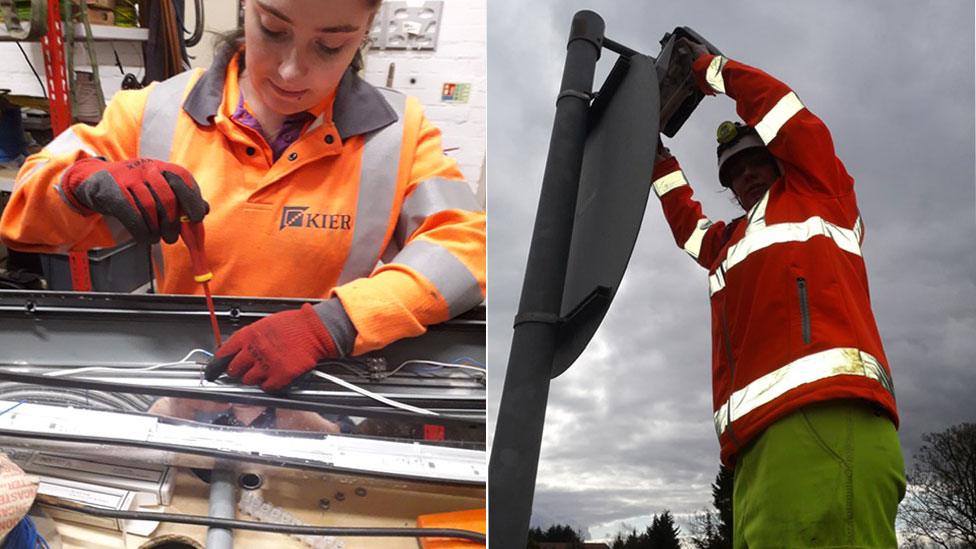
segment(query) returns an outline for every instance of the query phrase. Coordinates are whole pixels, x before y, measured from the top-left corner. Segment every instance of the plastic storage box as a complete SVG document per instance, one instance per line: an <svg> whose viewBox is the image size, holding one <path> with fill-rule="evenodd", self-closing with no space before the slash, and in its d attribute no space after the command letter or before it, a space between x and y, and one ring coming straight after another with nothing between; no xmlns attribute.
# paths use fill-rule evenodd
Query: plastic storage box
<svg viewBox="0 0 976 549"><path fill-rule="evenodd" d="M88 254L92 291L99 292L131 292L150 282L149 245L131 241L115 247L90 250ZM48 288L52 290L73 290L68 254L40 254L43 273L48 282Z"/></svg>

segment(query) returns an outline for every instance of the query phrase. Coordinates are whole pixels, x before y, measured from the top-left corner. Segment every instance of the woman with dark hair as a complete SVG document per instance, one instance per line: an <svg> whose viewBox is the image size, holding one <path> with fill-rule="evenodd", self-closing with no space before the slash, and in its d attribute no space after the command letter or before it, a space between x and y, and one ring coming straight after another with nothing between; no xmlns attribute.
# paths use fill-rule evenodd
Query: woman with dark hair
<svg viewBox="0 0 976 549"><path fill-rule="evenodd" d="M23 165L0 226L3 241L13 249L36 252L61 252L113 246L131 238L154 243L156 277L160 293L199 293L186 248L177 244L181 216L206 226L207 257L213 270L212 290L225 295L321 298L319 303L271 315L238 331L219 349L208 373L214 378L222 372L270 391L281 389L323 359L363 353L424 332L426 325L441 322L482 302L485 290L485 216L454 162L443 155L439 130L426 121L419 102L396 92L371 86L356 75L362 64L361 51L380 3L376 0L248 0L243 31L224 43L209 70L194 69L142 90L118 92L97 126L74 125Z"/></svg>

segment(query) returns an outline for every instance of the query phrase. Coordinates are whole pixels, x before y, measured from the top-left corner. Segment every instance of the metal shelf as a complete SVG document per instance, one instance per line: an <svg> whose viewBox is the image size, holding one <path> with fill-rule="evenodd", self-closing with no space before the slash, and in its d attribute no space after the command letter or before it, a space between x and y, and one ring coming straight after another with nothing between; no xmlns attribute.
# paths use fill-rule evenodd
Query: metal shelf
<svg viewBox="0 0 976 549"><path fill-rule="evenodd" d="M2 168L0 168L0 191L7 192L12 192L15 178L17 174L17 170Z"/></svg>
<svg viewBox="0 0 976 549"><path fill-rule="evenodd" d="M31 24L40 25L43 18L42 13L46 11L46 33L42 36L37 32L27 32L19 37L30 37L40 42L44 56L44 67L47 80L47 95L50 99L50 113L52 130L56 135L67 129L72 123L71 107L69 100L67 65L65 60L64 41L65 35L69 32L73 33L72 38L86 40L85 24L76 23L67 31L60 18L60 0L31 0ZM101 41L148 41L149 29L119 27L104 25L91 25L92 40ZM0 42L13 40L5 25L0 27ZM74 51L67 54L74 55Z"/></svg>
<svg viewBox="0 0 976 549"><path fill-rule="evenodd" d="M99 41L148 41L149 30L144 28L122 27L103 25L91 25L94 40ZM85 31L82 23L75 23L74 30L76 39L85 39ZM4 27L0 24L0 41L10 39L10 35Z"/></svg>
<svg viewBox="0 0 976 549"><path fill-rule="evenodd" d="M91 25L93 39L97 41L148 41L149 30L144 28L122 27L103 25L95 25ZM74 26L75 35L76 39L84 39L86 34L83 23L76 23Z"/></svg>

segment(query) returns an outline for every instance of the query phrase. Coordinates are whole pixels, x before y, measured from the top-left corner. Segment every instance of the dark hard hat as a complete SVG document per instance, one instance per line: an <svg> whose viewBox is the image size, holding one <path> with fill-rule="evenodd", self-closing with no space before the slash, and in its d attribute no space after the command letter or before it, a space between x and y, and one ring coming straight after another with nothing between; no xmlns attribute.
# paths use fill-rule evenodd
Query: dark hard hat
<svg viewBox="0 0 976 549"><path fill-rule="evenodd" d="M724 121L718 126L716 134L718 143L717 152L720 184L728 188L731 184L723 169L731 158L748 149L757 148L766 148L765 144L760 137L758 133L753 127L736 122Z"/></svg>

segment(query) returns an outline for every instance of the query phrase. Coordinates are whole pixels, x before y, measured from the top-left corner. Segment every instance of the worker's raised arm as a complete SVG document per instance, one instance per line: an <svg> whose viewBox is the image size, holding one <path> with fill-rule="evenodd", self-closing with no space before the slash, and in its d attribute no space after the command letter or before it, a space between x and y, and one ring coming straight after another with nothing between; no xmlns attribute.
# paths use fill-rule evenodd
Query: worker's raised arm
<svg viewBox="0 0 976 549"><path fill-rule="evenodd" d="M735 100L737 113L749 125L755 128L768 149L781 163L784 170L794 172L794 177L786 178L790 185L799 184L798 192L817 192L835 196L850 193L854 182L836 155L830 133L822 121L804 106L797 95L785 84L760 70L721 56L703 54L698 56L693 65L693 70L701 90L710 95L722 92Z"/></svg>
<svg viewBox="0 0 976 549"><path fill-rule="evenodd" d="M334 289L357 332L353 353L357 355L382 347L399 339L422 334L427 325L442 322L479 304L485 297L485 271L486 235L485 214L453 160L443 154L439 130L424 118L418 103L410 97L405 122L406 131L413 134L404 136L402 154L412 154L413 162L401 162L401 169L410 169L407 187L398 208L398 220L393 236L392 251L370 276L351 281Z"/></svg>
<svg viewBox="0 0 976 549"><path fill-rule="evenodd" d="M700 203L692 198L693 192L686 179L676 158L666 154L656 163L652 180L653 190L660 200L667 221L673 233L677 245L681 248L706 269L710 268L726 239L725 223L721 221L712 223L703 213Z"/></svg>
<svg viewBox="0 0 976 549"><path fill-rule="evenodd" d="M13 193L0 221L0 236L6 246L17 250L43 253L112 246L128 238L120 223L97 215L88 215L68 203L59 189L64 174L76 162L87 158L102 157L108 160L129 160L137 157L141 116L148 94L147 90L119 92L112 98L98 126L75 124L60 134L40 152L29 157L17 175Z"/></svg>

